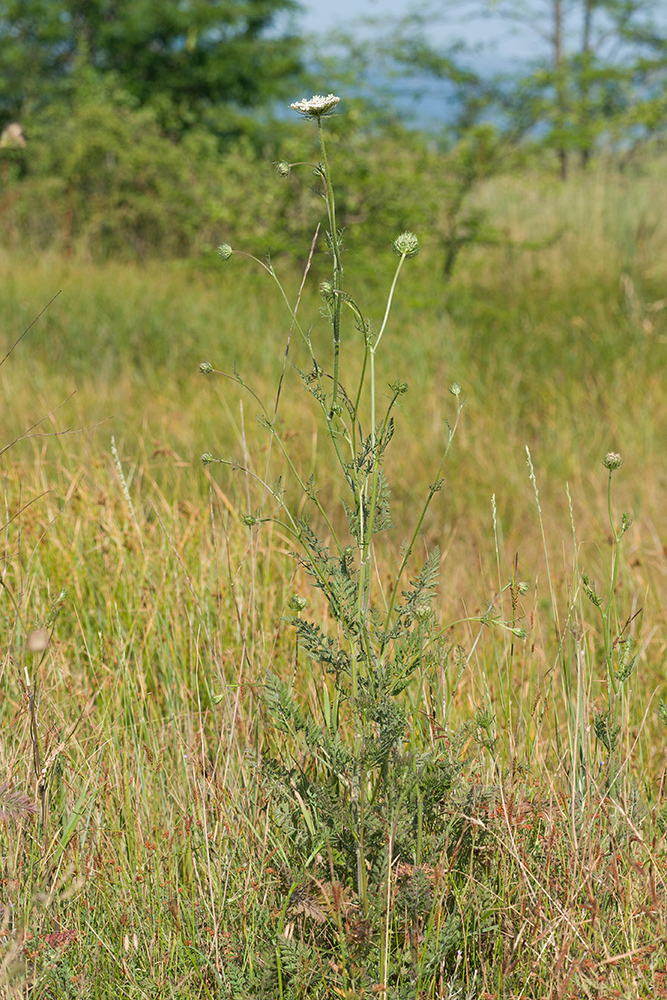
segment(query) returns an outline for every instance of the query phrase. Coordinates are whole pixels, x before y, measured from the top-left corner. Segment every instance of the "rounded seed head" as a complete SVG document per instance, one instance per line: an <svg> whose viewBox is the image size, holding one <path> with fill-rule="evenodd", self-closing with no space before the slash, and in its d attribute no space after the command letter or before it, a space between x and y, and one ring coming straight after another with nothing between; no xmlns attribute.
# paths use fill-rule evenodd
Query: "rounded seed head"
<svg viewBox="0 0 667 1000"><path fill-rule="evenodd" d="M291 167L289 163L283 160L274 163L275 169L278 175L282 177L288 177L291 171Z"/></svg>
<svg viewBox="0 0 667 1000"><path fill-rule="evenodd" d="M212 374L214 370L213 367L209 361L205 361L200 364L199 368L199 372L204 375Z"/></svg>
<svg viewBox="0 0 667 1000"><path fill-rule="evenodd" d="M231 256L233 252L232 247L226 243L222 243L218 248L218 253L224 261L228 260Z"/></svg>

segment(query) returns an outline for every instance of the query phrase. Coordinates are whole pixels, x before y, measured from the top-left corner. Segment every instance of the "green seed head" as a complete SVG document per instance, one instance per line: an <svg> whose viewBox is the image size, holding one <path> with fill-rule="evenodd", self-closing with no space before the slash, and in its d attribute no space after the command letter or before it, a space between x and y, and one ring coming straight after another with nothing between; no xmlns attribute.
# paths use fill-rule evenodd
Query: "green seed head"
<svg viewBox="0 0 667 1000"><path fill-rule="evenodd" d="M289 163L283 160L274 163L274 167L277 173L281 177L288 177L291 171L291 167Z"/></svg>
<svg viewBox="0 0 667 1000"><path fill-rule="evenodd" d="M218 248L218 253L223 261L227 261L231 257L233 250L231 246L226 243L222 243Z"/></svg>
<svg viewBox="0 0 667 1000"><path fill-rule="evenodd" d="M199 368L199 372L204 375L212 374L214 370L213 367L209 361L205 361L200 364Z"/></svg>

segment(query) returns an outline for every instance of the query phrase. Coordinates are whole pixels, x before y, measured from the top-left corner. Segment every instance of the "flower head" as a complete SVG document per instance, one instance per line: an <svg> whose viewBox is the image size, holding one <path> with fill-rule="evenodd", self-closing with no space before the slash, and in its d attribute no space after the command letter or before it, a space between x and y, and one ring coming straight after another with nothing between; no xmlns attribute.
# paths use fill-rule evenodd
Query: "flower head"
<svg viewBox="0 0 667 1000"><path fill-rule="evenodd" d="M429 622L434 616L433 609L427 604L423 603L414 608L414 616L418 623L425 624Z"/></svg>
<svg viewBox="0 0 667 1000"><path fill-rule="evenodd" d="M319 289L321 298L326 302L331 303L334 299L334 289L332 283L329 281L324 281L320 283Z"/></svg>
<svg viewBox="0 0 667 1000"><path fill-rule="evenodd" d="M308 118L320 118L328 114L333 111L340 101L340 98L332 94L326 96L316 95L309 99L303 99L291 104L290 107L298 113Z"/></svg>
<svg viewBox="0 0 667 1000"><path fill-rule="evenodd" d="M408 259L416 256L419 251L419 241L415 234L406 231L399 235L392 245L395 254L400 257L402 256Z"/></svg>
<svg viewBox="0 0 667 1000"><path fill-rule="evenodd" d="M224 261L228 260L231 256L233 252L232 248L228 243L224 243L219 246L217 251L220 256Z"/></svg>
<svg viewBox="0 0 667 1000"><path fill-rule="evenodd" d="M288 607L297 614L304 610L307 606L307 600L301 596L295 594L291 596L288 602Z"/></svg>
<svg viewBox="0 0 667 1000"><path fill-rule="evenodd" d="M291 165L286 161L282 160L274 163L274 167L278 175L282 177L286 177L290 175L291 169Z"/></svg>
<svg viewBox="0 0 667 1000"><path fill-rule="evenodd" d="M602 461L603 466L611 472L620 468L623 462L621 455L618 453L610 452L605 455Z"/></svg>

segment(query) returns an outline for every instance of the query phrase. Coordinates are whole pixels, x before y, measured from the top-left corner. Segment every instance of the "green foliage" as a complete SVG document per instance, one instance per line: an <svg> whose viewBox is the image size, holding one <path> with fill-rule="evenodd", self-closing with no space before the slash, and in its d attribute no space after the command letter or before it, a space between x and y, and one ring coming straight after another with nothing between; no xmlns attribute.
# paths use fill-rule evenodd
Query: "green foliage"
<svg viewBox="0 0 667 1000"><path fill-rule="evenodd" d="M538 57L522 64L512 57L512 72L492 79L475 72L476 54L459 41L444 49L434 46L428 33L434 16L452 20L456 5L435 4L410 15L376 44L377 55L391 71L430 78L442 84L443 98L452 100L453 127L461 133L492 118L510 143L530 138L536 145L556 152L563 180L566 176L573 153L584 167L602 148L624 149L663 133L667 124L667 107L664 96L667 68L664 24L655 19L652 0L633 0L627 2L580 0L567 4L557 0L527 5L516 0L490 0L480 6L489 19L517 22L527 36L531 32L541 39Z"/></svg>
<svg viewBox="0 0 667 1000"><path fill-rule="evenodd" d="M7 185L0 218L0 239L6 245L27 251L54 249L96 260L195 257L211 262L220 240L248 241L270 248L273 260L288 256L297 260L321 218L324 206L296 176L290 176L289 161L300 159L301 134L284 126L268 146L257 136L234 141L221 155L215 135L195 125L179 141L166 131L154 106L140 106L111 73L103 80L85 67L77 70L77 102L61 100L27 114L28 145L22 150L0 150ZM338 219L357 270L374 271L369 255L384 252L398 228L428 227L429 239L441 255L443 280L450 280L461 254L478 246L541 246L545 241L515 241L479 202L479 191L494 176L520 162L493 128L479 125L452 146L434 144L428 137L395 127L385 131L366 123L359 131L343 132L336 126L330 149L338 173ZM277 175L268 161L277 154L287 166L287 175ZM325 267L325 254L319 251L313 263L317 273ZM317 179L317 153L313 151L313 177ZM254 199L246 196L250 186L257 192ZM317 384L304 374L311 389Z"/></svg>
<svg viewBox="0 0 667 1000"><path fill-rule="evenodd" d="M44 247L55 240L66 253L79 246L92 257L165 255L182 256L190 251L202 226L202 213L210 207L211 197L203 181L193 183L194 164L208 163L213 173L216 150L211 135L193 132L178 146L163 134L151 109L139 109L126 93L100 85L90 76L87 85L80 88L80 101L71 109L62 103L53 105L33 120L28 174L21 196L21 208L30 215L17 223L35 234Z"/></svg>
<svg viewBox="0 0 667 1000"><path fill-rule="evenodd" d="M237 130L233 108L242 109L266 104L280 95L300 71L300 44L291 32L276 33L275 20L296 8L291 0L188 0L187 4L171 0L158 2L119 0L110 11L104 0L4 0L0 8L0 116L10 120L66 97L71 108L78 98L75 68L88 66L103 78L110 74L141 106L152 105L162 124L179 132L202 122L219 134Z"/></svg>
<svg viewBox="0 0 667 1000"><path fill-rule="evenodd" d="M211 254L224 229L240 226L265 237L268 220L251 212L245 194L249 180L258 174L257 156L249 140L240 140L221 158L214 134L201 128L193 128L178 142L165 133L152 106L142 107L110 78L103 82L94 74L81 71L77 103L55 102L26 118L30 139L26 149L20 151L21 174L15 172L7 188L2 221L5 241L28 251L54 248L67 254L77 252L91 259L167 257L171 258ZM281 191L270 171L265 171L269 220L279 215ZM18 159L15 151L5 150L2 154Z"/></svg>

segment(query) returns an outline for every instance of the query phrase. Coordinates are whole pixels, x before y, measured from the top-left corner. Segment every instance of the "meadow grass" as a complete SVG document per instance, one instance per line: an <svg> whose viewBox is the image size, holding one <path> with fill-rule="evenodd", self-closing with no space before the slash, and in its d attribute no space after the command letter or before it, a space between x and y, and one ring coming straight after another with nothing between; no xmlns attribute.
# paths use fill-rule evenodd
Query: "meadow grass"
<svg viewBox="0 0 667 1000"><path fill-rule="evenodd" d="M328 676L296 644L291 597L307 599L310 618L335 627L322 595L290 555L295 543L276 523L249 528L241 518L256 509L250 475L200 467L201 451L228 455L263 476L269 439L256 425L257 406L232 383L201 378L199 362L238 372L272 406L289 328L276 289L234 257L217 273L182 265L94 266L73 260L2 258L2 326L8 346L58 288L63 292L2 367L6 445L52 413L3 455L5 520L0 609L3 623L2 870L3 993L11 997L341 997L638 997L665 993L664 721L665 591L664 472L665 232L640 224L661 183L597 174L562 189L538 178L499 180L482 193L519 239L524 225L564 232L552 248L540 251L476 250L446 290L428 260L428 240L401 283L377 368L378 386L402 377L411 385L397 412L396 451L386 450L395 529L377 549L373 574L386 593L416 509L429 487L455 406L446 386L459 381L467 401L444 475L421 531L422 556L440 546L440 585L424 627L445 629L398 700L403 713L378 809L369 817L369 874L378 895L362 906L355 871L345 862L345 795L323 781L295 713L321 719ZM317 471L322 506L334 510L340 491L313 403L288 365L281 400L281 426L304 478ZM348 287L380 325L388 266L360 264ZM605 723L610 685L604 648L605 608L618 672L623 640L635 662ZM624 466L613 474L613 525L629 510L635 518L617 547L607 515L608 474L600 460L612 450L623 453ZM355 715L343 702L338 719L340 745L355 746ZM27 638L43 627L53 634L47 650L30 652ZM315 322L321 299L307 286L300 309ZM309 357L294 337L290 359L305 369ZM595 582L602 610L583 592L583 574ZM434 763L426 789L409 781ZM321 322L311 336L324 349L329 333ZM299 507L299 493L285 480L288 501ZM302 276L291 271L285 281L294 294ZM607 605L615 548L620 562ZM405 807L420 815L418 838ZM526 634L491 625L493 617ZM277 460L272 475L290 471Z"/></svg>

